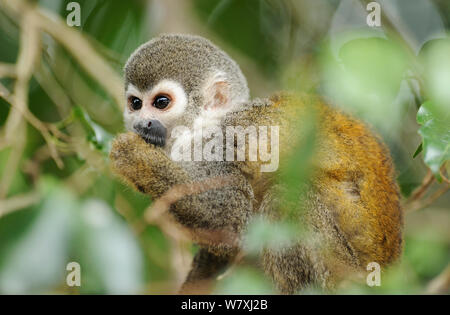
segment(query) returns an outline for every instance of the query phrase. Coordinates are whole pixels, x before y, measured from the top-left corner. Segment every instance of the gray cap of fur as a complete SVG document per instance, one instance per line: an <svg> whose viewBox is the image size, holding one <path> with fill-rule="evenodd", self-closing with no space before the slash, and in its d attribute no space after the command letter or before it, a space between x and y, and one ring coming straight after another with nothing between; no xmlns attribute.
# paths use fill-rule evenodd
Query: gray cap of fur
<svg viewBox="0 0 450 315"><path fill-rule="evenodd" d="M223 72L227 81L230 85L233 100L247 101L249 97L249 93L246 80L239 67L228 55L208 40L199 36L172 34L167 34L153 39L142 45L131 55L125 66L125 88L130 82L142 91L149 90L160 81L166 79L174 80L180 83L188 94L199 89L200 85L204 83L209 76L218 71Z"/></svg>

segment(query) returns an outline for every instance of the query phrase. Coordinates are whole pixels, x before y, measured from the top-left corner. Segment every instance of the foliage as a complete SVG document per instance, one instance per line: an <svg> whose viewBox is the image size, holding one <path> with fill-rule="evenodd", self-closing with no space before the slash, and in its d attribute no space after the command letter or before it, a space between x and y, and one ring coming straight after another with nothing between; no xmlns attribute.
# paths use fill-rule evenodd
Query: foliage
<svg viewBox="0 0 450 315"><path fill-rule="evenodd" d="M450 160L450 134L449 123L450 121L449 112L439 115L438 109L435 109L432 102L425 102L420 108L417 115L417 122L421 125L419 132L423 139L424 161L436 175L440 177L439 172L441 167L446 161Z"/></svg>
<svg viewBox="0 0 450 315"><path fill-rule="evenodd" d="M421 0L410 7L398 1L396 18L383 12L383 26L375 29L366 27L364 1L330 0L298 1L242 0L132 1L79 0L82 18L80 28L65 25L67 0L1 0L0 7L0 293L175 293L187 270L195 249L168 221L148 219L155 213L151 201L120 182L110 174L107 156L113 136L123 130L121 110L124 102L121 70L126 59L137 46L161 32L174 31L197 33L213 40L237 60L248 78L253 96L262 97L284 88L321 94L334 105L361 118L380 134L392 152L405 205L405 246L402 261L383 272L381 288L358 283L345 286L338 293L431 293L430 284L442 275L450 260L449 209L448 181L450 153L450 59L449 38L445 34L450 26L450 7L445 0ZM280 180L293 188L283 194L286 205L296 201L298 189L308 178L315 142L315 123L311 115L310 125L299 126L300 132L307 135L283 164ZM301 226L290 221L270 222L257 218L250 224L245 240L245 254L250 260L265 248L291 242L301 236ZM248 293L263 294L275 292L267 278L256 268L238 264L218 281L216 293ZM82 287L66 286L67 265L72 260L82 265ZM425 21L424 10L433 18ZM323 293L315 289L301 293ZM287 205L284 214L292 216ZM434 181L431 171L440 181Z"/></svg>

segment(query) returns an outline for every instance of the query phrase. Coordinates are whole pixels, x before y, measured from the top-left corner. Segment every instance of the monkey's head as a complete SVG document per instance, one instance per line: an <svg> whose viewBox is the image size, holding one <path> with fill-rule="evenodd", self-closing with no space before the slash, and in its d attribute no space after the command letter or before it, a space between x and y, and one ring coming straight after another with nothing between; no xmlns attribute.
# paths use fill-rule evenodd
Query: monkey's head
<svg viewBox="0 0 450 315"><path fill-rule="evenodd" d="M184 35L163 35L148 42L139 47L130 57L125 66L125 86L127 101L127 106L124 112L125 127L130 131L137 132L148 142L160 146L164 146L172 128L181 125L191 128L195 122L201 120L209 123L223 117L224 115L249 99L249 93L246 80L238 65L224 52L207 40L198 36Z"/></svg>

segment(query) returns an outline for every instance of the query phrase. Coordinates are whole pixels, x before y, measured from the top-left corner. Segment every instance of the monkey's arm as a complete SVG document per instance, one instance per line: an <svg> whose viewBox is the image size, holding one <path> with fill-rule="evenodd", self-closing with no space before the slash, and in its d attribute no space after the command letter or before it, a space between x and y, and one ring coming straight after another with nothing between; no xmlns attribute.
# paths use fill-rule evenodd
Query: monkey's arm
<svg viewBox="0 0 450 315"><path fill-rule="evenodd" d="M119 175L138 190L143 193L151 195L154 198L159 198L171 187L178 184L182 184L188 182L188 177L183 170L168 159L162 149L152 144L147 144L139 135L129 132L117 136L113 142L110 154L111 165L113 172Z"/></svg>
<svg viewBox="0 0 450 315"><path fill-rule="evenodd" d="M138 135L133 133L126 133L120 135L114 140L110 156L113 171L122 177L143 193L148 194L155 199L160 197L172 187L181 188L176 192L179 198L171 204L170 211L175 219L190 231L194 240L202 245L212 246L209 250L213 251L219 248L219 251L236 246L240 233L245 226L252 210L252 196L251 189L245 179L237 173L231 176L229 181L215 183L211 188L206 184L191 179L185 171L175 163L169 159L162 149L147 143Z"/></svg>

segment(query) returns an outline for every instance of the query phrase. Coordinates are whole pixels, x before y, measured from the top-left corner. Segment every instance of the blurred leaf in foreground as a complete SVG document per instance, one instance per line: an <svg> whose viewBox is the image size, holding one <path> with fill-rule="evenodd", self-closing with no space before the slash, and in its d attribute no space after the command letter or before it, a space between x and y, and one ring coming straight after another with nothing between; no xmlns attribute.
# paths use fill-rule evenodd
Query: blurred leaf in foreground
<svg viewBox="0 0 450 315"><path fill-rule="evenodd" d="M450 248L447 240L442 237L442 235L432 228L424 228L423 230L412 235L407 235L405 243L404 257L403 259L409 263L417 275L421 278L427 280L427 281L436 276L443 270L450 260Z"/></svg>
<svg viewBox="0 0 450 315"><path fill-rule="evenodd" d="M88 114L80 107L74 107L72 112L73 118L80 122L85 132L86 132L87 140L104 153L109 155L110 146L113 136L99 125L92 121Z"/></svg>
<svg viewBox="0 0 450 315"><path fill-rule="evenodd" d="M421 60L424 72L425 86L429 97L435 105L435 114L440 116L442 120L445 116L447 119L447 127L450 128L450 57L450 37L443 39L438 39L432 40L426 43L420 52Z"/></svg>
<svg viewBox="0 0 450 315"><path fill-rule="evenodd" d="M274 294L270 281L260 272L254 269L248 268L238 268L230 275L226 276L223 280L219 281L216 293L221 294L229 294L233 295L242 294L253 294L257 295L268 294Z"/></svg>
<svg viewBox="0 0 450 315"><path fill-rule="evenodd" d="M347 283L337 290L337 294L347 294L351 295L356 294L366 294L370 295L379 294L417 294L421 293L418 278L407 263L402 262L387 268L383 268L381 274L381 281L380 286L368 286L365 282L363 278L362 281L352 282Z"/></svg>
<svg viewBox="0 0 450 315"><path fill-rule="evenodd" d="M81 223L79 229L79 235L76 258L79 258L82 270L82 281L81 292L86 293L127 294L139 293L142 288L143 270L143 258L139 247L137 241L128 226L117 217L104 201L93 199L85 202L81 207Z"/></svg>
<svg viewBox="0 0 450 315"><path fill-rule="evenodd" d="M338 56L333 55L330 47L325 46L320 60L322 68L322 76L324 83L325 93L331 97L338 105L371 123L382 130L389 130L394 126L399 126L401 108L395 104L405 72L408 66L407 57L401 46L392 40L376 37L355 39L346 43L340 48Z"/></svg>
<svg viewBox="0 0 450 315"><path fill-rule="evenodd" d="M305 110L295 114L299 122L296 128L296 132L299 136L297 142L293 145L291 150L280 162L279 178L278 181L285 188L282 197L287 205L282 207L282 211L289 217L299 215L293 210L298 209L299 201L301 194L305 192L304 188L308 186L309 179L312 173L312 164L316 155L316 148L318 124L318 114L314 108L306 107Z"/></svg>
<svg viewBox="0 0 450 315"><path fill-rule="evenodd" d="M288 246L296 239L297 233L296 226L287 222L271 222L261 217L258 217L253 219L253 220L249 225L248 231L246 235L244 248L248 253L257 254L265 248L270 248L275 249Z"/></svg>
<svg viewBox="0 0 450 315"><path fill-rule="evenodd" d="M5 250L3 262L0 268L0 293L11 294L41 293L50 290L64 281L69 250L70 240L72 233L76 205L76 201L71 193L52 181L44 180L42 184L44 200L37 208L38 213L33 222L17 240L13 238Z"/></svg>
<svg viewBox="0 0 450 315"><path fill-rule="evenodd" d="M277 56L284 48L280 43L280 32L283 26L276 14L277 1L266 5L261 1L213 0L194 0L193 6L201 21L207 22L208 28L233 47L250 57L271 77L276 70L278 62ZM268 33L267 25L271 26Z"/></svg>

